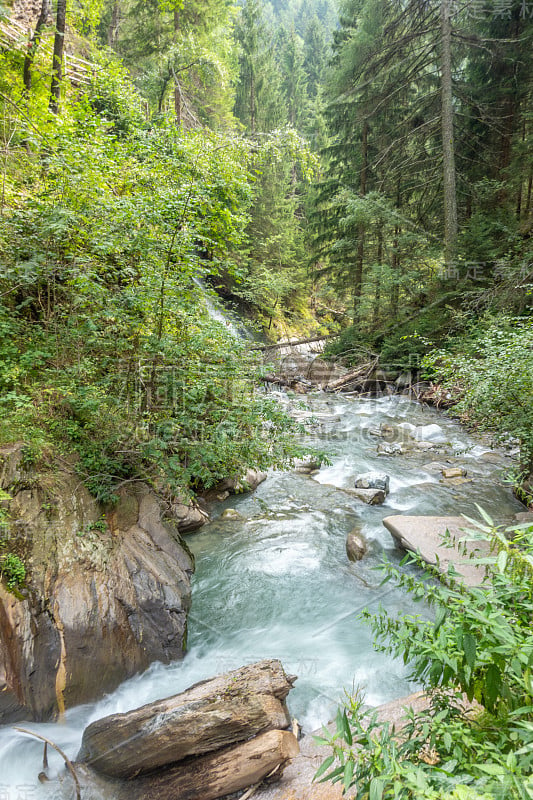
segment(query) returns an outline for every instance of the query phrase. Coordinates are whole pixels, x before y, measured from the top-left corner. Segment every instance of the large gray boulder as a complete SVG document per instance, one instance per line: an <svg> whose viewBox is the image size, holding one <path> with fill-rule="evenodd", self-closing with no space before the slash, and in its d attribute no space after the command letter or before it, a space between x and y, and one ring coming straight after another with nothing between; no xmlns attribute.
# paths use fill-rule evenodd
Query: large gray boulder
<svg viewBox="0 0 533 800"><path fill-rule="evenodd" d="M11 520L10 548L23 554L27 572L26 586L18 593L9 593L4 585L0 585L0 724L23 716L42 720L58 714L73 705L94 700L154 661L170 662L184 655L193 558L181 540L175 521L163 518L160 501L146 484L132 483L122 487L116 507L106 515L69 465L39 474L23 470L20 447L0 450L2 486L13 497L8 508Z"/></svg>

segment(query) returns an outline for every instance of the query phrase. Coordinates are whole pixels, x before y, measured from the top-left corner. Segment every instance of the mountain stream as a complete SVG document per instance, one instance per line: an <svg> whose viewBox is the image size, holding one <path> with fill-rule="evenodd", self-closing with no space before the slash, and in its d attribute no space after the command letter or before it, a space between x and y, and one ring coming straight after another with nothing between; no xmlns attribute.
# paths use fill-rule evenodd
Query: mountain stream
<svg viewBox="0 0 533 800"><path fill-rule="evenodd" d="M86 724L109 713L124 711L178 692L204 678L267 657L280 658L287 672L299 676L288 702L291 713L308 732L332 718L344 692L361 686L369 704L377 705L413 691L402 663L373 650L370 628L357 616L360 609L382 606L391 614L408 611L425 612L402 592L387 584L381 588L377 567L384 556L397 564L403 557L380 520L392 514L478 515L476 503L497 520L510 520L522 507L502 480L511 458L468 434L462 426L444 414L400 396L367 399L318 393L294 399L280 392L279 397L293 415L311 422L306 441L326 452L331 462L313 475L273 471L254 493L230 497L214 509L212 522L186 539L196 558L187 655L183 661L167 665L155 664L98 702L69 710L63 723L23 725L53 740L74 759ZM42 768L42 745L7 726L0 730L0 800L35 800L55 797L51 785L41 785L36 777ZM354 486L354 475L373 469L390 475L390 492L383 506L368 506L341 489ZM377 455L379 427L385 425L395 438L403 424L416 440L432 442L399 455ZM358 527L370 546L362 561L351 563L345 555L345 536ZM454 487L441 482L440 466L464 466L471 481ZM49 750L50 772L63 770L61 757ZM240 519L224 519L221 514L229 506L238 512Z"/></svg>

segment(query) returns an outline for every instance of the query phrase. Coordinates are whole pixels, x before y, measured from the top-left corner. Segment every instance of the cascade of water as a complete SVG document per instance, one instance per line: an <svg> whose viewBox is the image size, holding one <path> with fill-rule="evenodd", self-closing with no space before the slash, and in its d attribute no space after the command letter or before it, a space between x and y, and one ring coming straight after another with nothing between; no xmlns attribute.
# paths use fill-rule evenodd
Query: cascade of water
<svg viewBox="0 0 533 800"><path fill-rule="evenodd" d="M250 333L245 326L236 319L232 317L231 313L222 307L213 294L209 292L203 281L198 277L194 277L193 281L200 290L208 313L210 318L221 324L237 338L252 338Z"/></svg>

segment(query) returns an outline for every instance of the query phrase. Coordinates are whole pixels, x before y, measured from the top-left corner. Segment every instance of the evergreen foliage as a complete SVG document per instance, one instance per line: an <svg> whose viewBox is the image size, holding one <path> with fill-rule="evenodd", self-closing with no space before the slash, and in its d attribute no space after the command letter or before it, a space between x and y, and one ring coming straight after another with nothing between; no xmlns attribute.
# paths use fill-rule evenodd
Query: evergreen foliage
<svg viewBox="0 0 533 800"><path fill-rule="evenodd" d="M324 178L318 188L313 219L315 231L315 261L319 273L352 303L355 336L378 334L373 345L381 346L383 327L392 323L400 330L413 314L453 289L459 289L475 314L475 307L509 308L521 304L525 293L512 290L527 277L531 255L531 113L531 62L533 22L518 1L510 4L504 15L489 4L476 17L469 6L452 8L452 78L459 233L455 258L443 257L443 154L440 128L442 55L438 5L401 4L388 0L345 0L341 7L341 25L334 37L334 56L325 80L330 141L325 150ZM375 211L377 202L386 212L387 225ZM434 336L441 337L446 330L435 325Z"/></svg>

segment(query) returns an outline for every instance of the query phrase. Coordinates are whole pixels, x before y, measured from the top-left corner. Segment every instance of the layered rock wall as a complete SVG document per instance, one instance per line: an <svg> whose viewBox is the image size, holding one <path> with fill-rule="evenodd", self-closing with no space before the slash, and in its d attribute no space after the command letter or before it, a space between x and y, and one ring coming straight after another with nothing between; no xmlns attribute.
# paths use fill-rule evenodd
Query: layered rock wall
<svg viewBox="0 0 533 800"><path fill-rule="evenodd" d="M85 487L70 462L55 463L53 468L40 473L24 467L23 447L16 445L0 450L0 486L12 496L8 510L11 521L8 547L23 558L27 571L26 586L14 594L0 585L0 724L20 717L49 718L76 704L93 700L116 687L120 682L156 661L168 662L183 657L186 644L187 613L190 605L190 579L194 560L180 538L176 521L162 518L160 502L147 485L137 482L125 484L119 492L120 498L115 508L106 514Z"/></svg>

